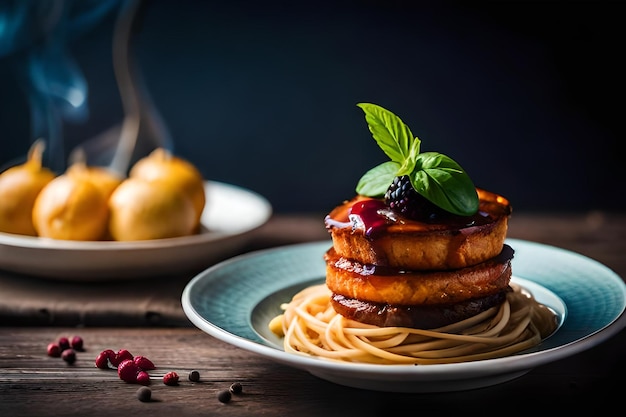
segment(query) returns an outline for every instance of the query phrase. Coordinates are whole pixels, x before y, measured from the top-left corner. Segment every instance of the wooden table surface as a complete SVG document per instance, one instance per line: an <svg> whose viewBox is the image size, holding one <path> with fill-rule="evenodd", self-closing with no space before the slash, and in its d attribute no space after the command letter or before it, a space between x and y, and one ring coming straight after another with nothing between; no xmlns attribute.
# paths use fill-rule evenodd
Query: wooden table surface
<svg viewBox="0 0 626 417"><path fill-rule="evenodd" d="M24 316L18 326L5 316L0 329L0 416L45 416L52 415L92 417L99 416L199 416L203 415L250 416L387 416L408 411L415 415L431 411L442 413L458 411L472 415L521 415L540 412L547 405L554 412L605 410L623 406L624 376L626 369L626 329L607 341L575 355L541 366L514 380L490 387L446 393L399 393L370 391L337 385L317 378L304 371L291 368L221 342L190 325L126 325L123 321L112 325L65 325L61 323L41 324ZM602 262L622 277L626 277L626 214L594 212L578 214L513 213L508 236L554 245L577 252ZM102 370L95 367L94 360L103 349L123 349L151 359L157 367L152 373L152 402L140 402L135 396L139 386L121 381L114 370ZM258 232L244 251L304 241L311 241L328 238L316 216L276 216ZM64 336L81 335L86 349L78 353L76 362L72 365L46 354L46 346ZM218 401L217 394L235 382L242 383L243 391L228 403ZM180 374L179 386L165 386L159 377L170 370ZM198 383L187 379L190 370L199 370L201 378ZM0 291L0 302L9 303ZM28 297L23 290L19 296Z"/></svg>

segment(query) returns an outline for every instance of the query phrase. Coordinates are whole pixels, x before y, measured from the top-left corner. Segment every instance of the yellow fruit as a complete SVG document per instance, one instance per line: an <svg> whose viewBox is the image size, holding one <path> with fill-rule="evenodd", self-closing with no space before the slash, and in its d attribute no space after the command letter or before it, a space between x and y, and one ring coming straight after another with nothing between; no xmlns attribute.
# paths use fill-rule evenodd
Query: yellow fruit
<svg viewBox="0 0 626 417"><path fill-rule="evenodd" d="M107 230L108 214L107 200L99 188L86 176L69 175L66 173L57 177L45 186L39 194L33 207L32 220L39 236L43 237L66 240L94 241L103 239Z"/></svg>
<svg viewBox="0 0 626 417"><path fill-rule="evenodd" d="M171 182L159 180L147 181L143 179L130 177L123 181L115 190L109 200L109 232L112 238L119 241L132 241L167 238L191 235L194 231L196 214L191 199Z"/></svg>
<svg viewBox="0 0 626 417"><path fill-rule="evenodd" d="M107 200L115 189L120 185L123 179L111 171L103 167L92 166L88 166L81 162L76 162L67 169L66 173L71 176L83 176L94 184L103 194Z"/></svg>
<svg viewBox="0 0 626 417"><path fill-rule="evenodd" d="M35 201L40 192L55 176L53 172L41 165L42 156L45 145L43 141L38 140L30 147L28 158L24 164L12 167L0 174L0 231L10 233L35 236L36 232L32 220L32 212Z"/></svg>
<svg viewBox="0 0 626 417"><path fill-rule="evenodd" d="M188 161L174 155L162 148L157 148L147 156L139 160L134 164L129 173L129 177L136 178L140 178L150 181L158 180L170 182L176 187L183 190L189 197L192 201L195 213L195 228L199 225L202 212L206 203L206 198L204 185L204 181L202 175L196 167Z"/></svg>

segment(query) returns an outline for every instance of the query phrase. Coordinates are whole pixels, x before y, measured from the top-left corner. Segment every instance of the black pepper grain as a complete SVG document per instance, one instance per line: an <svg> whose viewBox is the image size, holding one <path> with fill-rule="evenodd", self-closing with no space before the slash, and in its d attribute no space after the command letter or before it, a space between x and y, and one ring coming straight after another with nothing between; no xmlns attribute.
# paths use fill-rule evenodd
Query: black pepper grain
<svg viewBox="0 0 626 417"><path fill-rule="evenodd" d="M151 393L152 393L151 389L145 386L142 386L137 390L136 395L139 401L144 402L149 402L151 399Z"/></svg>
<svg viewBox="0 0 626 417"><path fill-rule="evenodd" d="M235 382L230 386L229 391L234 394L241 394L243 389L242 384L239 382Z"/></svg>
<svg viewBox="0 0 626 417"><path fill-rule="evenodd" d="M200 375L199 371L195 370L193 370L189 373L188 378L189 380L193 382L198 382L200 379Z"/></svg>
<svg viewBox="0 0 626 417"><path fill-rule="evenodd" d="M231 400L232 396L231 392L228 390L223 390L219 392L218 393L217 397L219 401L223 403L227 403Z"/></svg>

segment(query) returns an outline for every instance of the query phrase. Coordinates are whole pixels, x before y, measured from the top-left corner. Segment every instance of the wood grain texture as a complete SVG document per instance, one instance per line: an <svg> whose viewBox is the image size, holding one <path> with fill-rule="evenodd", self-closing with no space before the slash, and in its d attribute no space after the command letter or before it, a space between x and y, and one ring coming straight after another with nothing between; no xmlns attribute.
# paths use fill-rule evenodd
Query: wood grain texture
<svg viewBox="0 0 626 417"><path fill-rule="evenodd" d="M467 391L431 394L408 394L375 392L340 386L319 379L305 372L274 363L258 356L227 345L195 329L187 328L122 329L118 328L33 328L2 328L0 335L0 415L5 416L129 416L133 415L174 416L222 415L227 416L381 416L403 410L440 411L482 410L481 415L496 415L494 404L515 404L516 413L533 412L548 399L566 410L600 404L607 406L622 403L619 394L625 386L618 382L626 369L626 362L622 350L626 340L626 331L602 344L578 355L540 367L517 379L497 386ZM158 367L150 374L154 377L151 386L153 401L144 404L135 398L139 385L122 382L114 371L95 368L94 361L99 352L108 348L115 350L126 348L136 355L145 355ZM60 337L79 334L84 338L86 351L80 352L74 365L68 365L61 359L46 356L46 345ZM217 399L217 393L237 381L244 385L242 394L234 395L230 403L222 404ZM168 371L176 371L181 377L179 386L165 386L159 378ZM200 371L200 382L188 382L188 373L194 369Z"/></svg>

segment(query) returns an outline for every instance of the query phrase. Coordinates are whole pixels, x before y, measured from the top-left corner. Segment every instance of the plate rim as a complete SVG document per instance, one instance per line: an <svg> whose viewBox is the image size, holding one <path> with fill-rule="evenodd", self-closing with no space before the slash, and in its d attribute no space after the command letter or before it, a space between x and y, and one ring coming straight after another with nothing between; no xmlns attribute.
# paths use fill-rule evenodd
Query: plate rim
<svg viewBox="0 0 626 417"><path fill-rule="evenodd" d="M191 298L194 287L216 270L233 263L242 262L254 257L294 248L316 248L322 245L333 245L330 240L306 242L259 250L236 256L209 267L190 280L184 289L181 298L183 309L189 320L199 329L221 341L287 365L308 371L315 375L316 371L329 372L342 372L345 378L352 374L362 377L369 375L379 378L383 375L387 378L412 377L412 381L425 381L427 377L444 380L453 370L455 379L473 379L481 376L508 373L524 372L539 366L580 353L610 338L626 327L626 318L625 307L606 325L572 342L543 350L487 360L449 364L434 364L425 366L366 364L330 361L319 358L290 354L281 349L232 333L205 319L196 311L191 302ZM622 278L604 264L579 253L547 244L508 237L505 241L513 246L528 245L547 250L556 250L580 257L585 261L596 264L612 275L612 279L621 281L622 297L626 302L626 284ZM242 318L250 326L250 318ZM493 372L494 367L500 368L500 372ZM538 281L530 280L540 285Z"/></svg>

